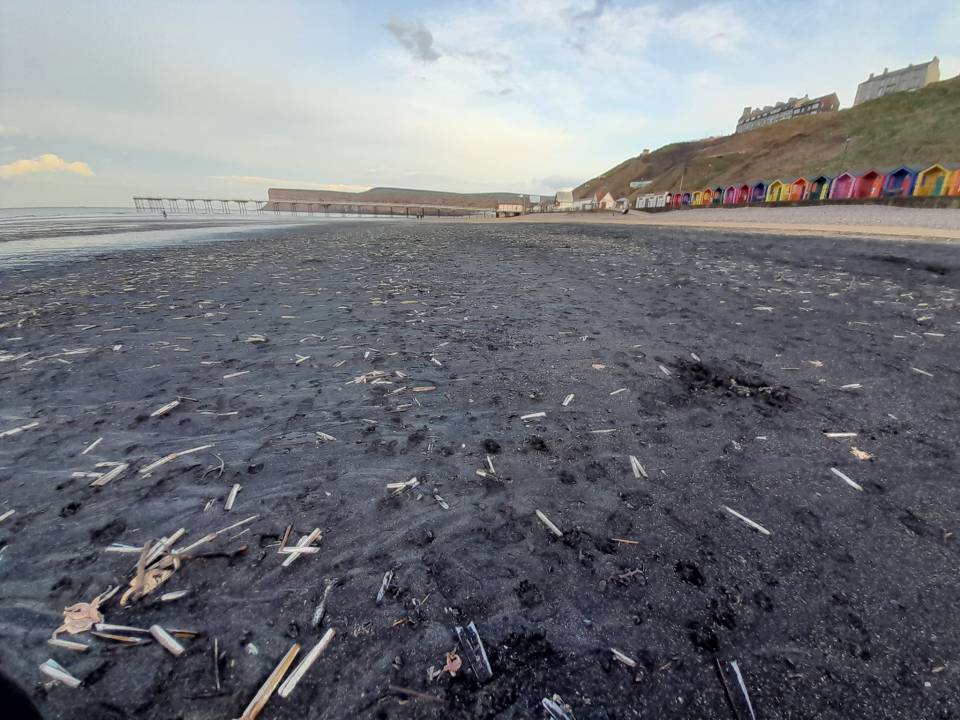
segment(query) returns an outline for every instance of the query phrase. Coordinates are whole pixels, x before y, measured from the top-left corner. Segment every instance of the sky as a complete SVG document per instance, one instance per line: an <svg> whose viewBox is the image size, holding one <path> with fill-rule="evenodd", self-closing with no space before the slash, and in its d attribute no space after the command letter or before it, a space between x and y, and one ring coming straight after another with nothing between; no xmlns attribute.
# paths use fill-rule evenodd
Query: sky
<svg viewBox="0 0 960 720"><path fill-rule="evenodd" d="M851 105L858 83L874 72L940 57L942 79L960 75L960 3L839 0L700 2L693 0L495 0L433 1L195 2L0 0L0 206L129 206L133 195L264 199L270 186L346 189L391 186L464 191L550 192L574 186L643 151L673 142L731 133L744 106L762 106L795 96L838 93L843 108Z"/></svg>

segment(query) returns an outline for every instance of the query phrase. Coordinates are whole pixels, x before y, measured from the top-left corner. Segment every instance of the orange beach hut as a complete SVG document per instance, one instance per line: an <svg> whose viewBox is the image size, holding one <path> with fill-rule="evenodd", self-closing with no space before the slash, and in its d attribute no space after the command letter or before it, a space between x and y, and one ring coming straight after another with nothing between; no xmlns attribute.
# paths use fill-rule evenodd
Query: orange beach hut
<svg viewBox="0 0 960 720"><path fill-rule="evenodd" d="M957 165L951 174L946 195L951 196L960 196L960 165Z"/></svg>
<svg viewBox="0 0 960 720"><path fill-rule="evenodd" d="M800 177L793 181L788 188L788 199L791 201L800 201L805 198L809 187L809 182L804 178Z"/></svg>

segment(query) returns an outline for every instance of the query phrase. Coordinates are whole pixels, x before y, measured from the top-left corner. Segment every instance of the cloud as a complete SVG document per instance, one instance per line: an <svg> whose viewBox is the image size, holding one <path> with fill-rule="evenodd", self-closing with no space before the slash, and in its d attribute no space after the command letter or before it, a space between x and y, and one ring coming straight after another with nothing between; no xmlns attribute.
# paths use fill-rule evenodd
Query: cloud
<svg viewBox="0 0 960 720"><path fill-rule="evenodd" d="M424 62L433 62L439 59L441 55L434 46L434 37L421 21L410 22L392 19L384 26L413 57Z"/></svg>
<svg viewBox="0 0 960 720"><path fill-rule="evenodd" d="M231 182L289 188L322 190L346 192L362 192L371 188L370 186L338 183L325 183L258 176L212 176L212 179Z"/></svg>
<svg viewBox="0 0 960 720"><path fill-rule="evenodd" d="M7 179L33 173L65 172L77 174L86 177L91 177L95 174L85 162L68 162L54 154L45 154L35 158L18 160L0 166L0 179Z"/></svg>

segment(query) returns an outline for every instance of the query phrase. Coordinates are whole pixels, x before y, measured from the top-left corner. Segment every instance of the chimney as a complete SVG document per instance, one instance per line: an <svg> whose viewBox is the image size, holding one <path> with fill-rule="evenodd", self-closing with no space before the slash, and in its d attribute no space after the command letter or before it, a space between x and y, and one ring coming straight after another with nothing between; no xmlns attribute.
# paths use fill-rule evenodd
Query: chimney
<svg viewBox="0 0 960 720"><path fill-rule="evenodd" d="M872 80L874 77L874 73L871 72L868 79Z"/></svg>
<svg viewBox="0 0 960 720"><path fill-rule="evenodd" d="M885 76L888 72L888 69L889 68L885 67L883 73Z"/></svg>

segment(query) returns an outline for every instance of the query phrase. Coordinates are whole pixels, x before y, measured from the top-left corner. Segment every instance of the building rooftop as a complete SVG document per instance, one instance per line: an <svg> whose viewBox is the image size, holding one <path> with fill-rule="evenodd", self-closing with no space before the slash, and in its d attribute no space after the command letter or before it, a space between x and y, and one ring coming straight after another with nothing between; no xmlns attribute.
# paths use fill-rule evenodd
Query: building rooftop
<svg viewBox="0 0 960 720"><path fill-rule="evenodd" d="M925 63L921 63L917 65L909 64L908 66L891 71L887 68L879 75L875 75L874 73L870 73L868 80L872 80L872 79L892 76L919 69L925 68L933 64L939 64L939 60L938 56L934 56L931 61Z"/></svg>

